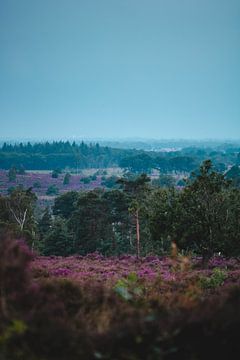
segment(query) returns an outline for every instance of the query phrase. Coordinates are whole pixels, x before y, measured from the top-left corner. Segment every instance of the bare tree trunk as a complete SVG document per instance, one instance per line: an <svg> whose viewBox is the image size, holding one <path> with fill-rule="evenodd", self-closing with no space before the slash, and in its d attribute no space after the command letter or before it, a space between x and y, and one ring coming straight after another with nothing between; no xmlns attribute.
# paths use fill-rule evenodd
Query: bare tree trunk
<svg viewBox="0 0 240 360"><path fill-rule="evenodd" d="M21 231L23 231L24 225L26 220L27 210L26 208L23 214L20 213L18 217L17 215L11 207L9 208L15 219L19 226Z"/></svg>
<svg viewBox="0 0 240 360"><path fill-rule="evenodd" d="M136 245L136 249L137 259L141 258L140 257L140 234L139 217L139 211L137 208L136 212L135 217L136 215L136 241L137 239Z"/></svg>

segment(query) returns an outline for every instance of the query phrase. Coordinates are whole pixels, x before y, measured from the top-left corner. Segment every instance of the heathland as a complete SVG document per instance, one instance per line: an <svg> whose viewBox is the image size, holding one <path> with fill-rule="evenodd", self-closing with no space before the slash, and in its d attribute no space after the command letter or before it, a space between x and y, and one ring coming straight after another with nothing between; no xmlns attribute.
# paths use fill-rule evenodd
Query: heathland
<svg viewBox="0 0 240 360"><path fill-rule="evenodd" d="M91 359L128 360L238 358L240 353L239 325L240 319L240 149L237 145L221 144L199 148L195 146L167 151L150 151L112 148L95 144L57 142L30 144L4 144L0 150L0 323L0 358L10 360Z"/></svg>

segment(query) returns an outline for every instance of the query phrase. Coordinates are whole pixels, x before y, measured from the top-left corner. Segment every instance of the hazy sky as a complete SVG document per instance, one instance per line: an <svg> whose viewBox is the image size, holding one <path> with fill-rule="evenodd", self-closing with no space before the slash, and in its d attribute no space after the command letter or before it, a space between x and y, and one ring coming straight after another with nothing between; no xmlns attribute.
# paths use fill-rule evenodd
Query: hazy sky
<svg viewBox="0 0 240 360"><path fill-rule="evenodd" d="M0 137L106 137L197 138L240 138L240 0L0 0Z"/></svg>

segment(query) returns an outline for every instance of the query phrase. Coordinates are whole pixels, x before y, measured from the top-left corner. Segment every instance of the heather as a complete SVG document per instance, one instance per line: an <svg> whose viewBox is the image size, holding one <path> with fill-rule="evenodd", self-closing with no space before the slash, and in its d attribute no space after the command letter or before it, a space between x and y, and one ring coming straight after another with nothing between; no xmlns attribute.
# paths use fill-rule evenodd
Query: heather
<svg viewBox="0 0 240 360"><path fill-rule="evenodd" d="M55 195L69 191L81 191L95 188L101 186L101 176L96 177L96 179L89 181L89 184L85 184L81 180L85 178L83 175L78 175L76 174L72 175L67 184L64 183L65 174L59 174L57 178L52 177L52 172L27 172L23 174L17 174L15 180L9 181L8 171L4 170L0 170L0 193L3 195L7 195L7 194L11 188L15 188L21 186L25 189L27 189L31 187L36 194L39 198L39 200L43 200L47 198L52 195ZM54 186L58 191L58 193L47 194L48 190L50 186Z"/></svg>
<svg viewBox="0 0 240 360"><path fill-rule="evenodd" d="M79 283L91 282L102 283L110 287L121 278L126 278L130 275L134 274L138 280L146 283L150 283L156 281L162 281L167 283L180 282L187 279L189 280L201 278L203 276L210 277L216 267L226 273L225 284L238 282L240 273L240 258L226 258L219 256L215 256L209 261L207 269L202 269L202 261L201 257L195 257L191 258L179 255L177 257L163 256L148 256L138 259L133 255L124 255L117 257L105 257L98 253L93 253L85 256L76 255L67 257L53 256L40 256L35 257L31 267L36 278L40 277L49 278L64 278L73 280Z"/></svg>
<svg viewBox="0 0 240 360"><path fill-rule="evenodd" d="M1 358L6 359L84 359L201 359L214 357L235 359L239 353L240 297L239 277L240 273L239 259L225 259L221 257L215 257L210 261L208 270L201 269L201 258L186 258L181 256L163 257L151 256L139 259L134 256L127 256L106 258L96 253L85 256L57 257L39 257L31 253L24 243L6 237L1 239L0 253L1 259L0 267L1 273L0 344ZM202 279L211 279L211 286L205 286Z"/></svg>

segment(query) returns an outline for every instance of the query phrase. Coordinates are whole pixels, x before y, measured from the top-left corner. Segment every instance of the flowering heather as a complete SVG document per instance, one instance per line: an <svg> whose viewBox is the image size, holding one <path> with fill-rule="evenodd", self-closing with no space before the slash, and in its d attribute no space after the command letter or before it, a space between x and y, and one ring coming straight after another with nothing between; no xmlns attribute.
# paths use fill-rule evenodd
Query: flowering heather
<svg viewBox="0 0 240 360"><path fill-rule="evenodd" d="M134 256L130 255L123 255L119 257L104 257L97 253L84 256L59 257L55 256L45 257L36 257L32 263L32 268L36 277L48 277L65 278L73 280L80 283L91 282L96 282L103 283L111 287L118 279L125 278L130 274L135 273L138 279L147 284L155 281L159 279L164 282L178 283L183 281L198 278L201 276L210 276L215 268L223 269L227 273L226 282L240 283L240 259L225 259L221 257L215 257L210 261L209 268L205 270L200 268L201 262L201 258L194 258L186 262L184 257L175 260L169 257L148 256L139 260Z"/></svg>
<svg viewBox="0 0 240 360"><path fill-rule="evenodd" d="M61 174L56 178L52 178L51 173L31 172L26 172L25 174L16 176L16 180L12 181L9 181L8 174L7 170L0 170L0 194L5 195L8 193L9 188L18 186L22 185L24 189L31 187L38 197L39 197L40 201L48 199L52 197L46 195L48 188L53 185L56 186L59 191L59 194L69 191L76 191L89 190L93 189L97 187L101 187L101 176L97 176L96 180L92 180L89 184L85 184L79 180L83 179L83 175L71 175L69 183L64 185L64 178L65 174Z"/></svg>
<svg viewBox="0 0 240 360"><path fill-rule="evenodd" d="M167 257L148 256L139 260L134 256L126 255L108 258L96 253L85 256L58 257L54 256L46 257L30 256L29 250L23 244L10 239L2 239L0 250L0 274L6 274L0 277L0 358L15 360L31 359L42 360L73 360L77 359L92 360L97 359L114 360L159 360L194 359L198 360L211 358L226 359L235 359L240 352L239 342L240 310L240 270L239 259L225 259L218 257L213 258L207 271L200 268L201 258Z"/></svg>

